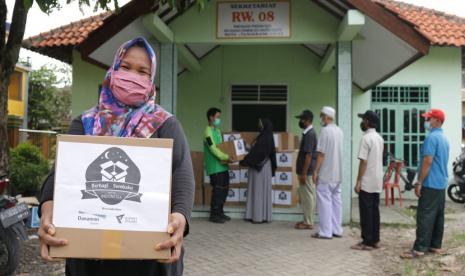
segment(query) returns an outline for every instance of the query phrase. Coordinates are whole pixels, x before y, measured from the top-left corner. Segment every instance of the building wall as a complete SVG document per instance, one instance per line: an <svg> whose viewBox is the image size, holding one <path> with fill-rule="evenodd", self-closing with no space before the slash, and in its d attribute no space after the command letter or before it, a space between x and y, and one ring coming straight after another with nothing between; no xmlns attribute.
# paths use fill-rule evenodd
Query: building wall
<svg viewBox="0 0 465 276"><path fill-rule="evenodd" d="M412 64L382 83L382 85L429 85L431 93L431 107L443 109L446 114L446 120L443 126L445 134L449 140L450 146L449 173L451 170L451 164L460 153L461 149L462 135L461 129L462 115L461 69L461 49L448 47L432 47L429 54ZM353 125L353 176L357 177L358 161L356 156L358 149L358 144L362 134L359 125L360 120L356 117L357 113L361 113L370 108L370 92L363 93L354 91L353 102L353 116L354 120ZM413 193L406 193L407 196L413 196Z"/></svg>
<svg viewBox="0 0 465 276"><path fill-rule="evenodd" d="M78 52L74 50L73 55L72 92L72 116L74 117L96 105L98 101L98 89L104 78L106 71L94 65L88 63L82 60Z"/></svg>
<svg viewBox="0 0 465 276"><path fill-rule="evenodd" d="M218 0L211 0L205 6L201 13L196 9L189 9L181 16L169 23L169 27L175 35L174 39L176 43L207 43L246 44L271 44L275 43L280 44L327 43L336 41L339 24L339 20L311 1L293 0L290 1L290 27L291 37L285 39L279 38L268 38L264 39L258 38L250 38L220 39L216 37L217 15L217 4Z"/></svg>
<svg viewBox="0 0 465 276"><path fill-rule="evenodd" d="M336 82L334 70L323 75L319 71L320 59L307 49L298 45L279 45L269 46L261 45L235 46L229 45L218 48L200 61L201 67L200 72L184 72L178 77L177 115L183 126L192 151L202 151L202 136L206 124L205 111L213 105L223 109L223 131L231 130L231 117L230 88L231 84L285 84L289 86L287 123L289 131L299 135L300 131L293 116L306 108L310 108L317 116L322 105L336 105ZM462 111L461 76L461 66L460 49L444 47L433 47L429 54L385 81L382 85L429 85L431 89L431 107L441 108L446 111L447 118L444 129L451 145L450 164L460 152ZM75 52L73 66L73 97L72 107L74 117L97 103L98 86L103 79L105 71L81 60L79 54ZM370 108L370 92L363 92L353 87L353 138L345 137L352 140L352 161L353 159L352 176L356 177L358 166L357 154L361 132L359 128L359 120L356 115ZM320 126L315 123L318 134ZM408 197L413 193L407 193Z"/></svg>
<svg viewBox="0 0 465 276"><path fill-rule="evenodd" d="M27 71L19 68L15 68L14 74L10 75L10 83L8 89L8 115L18 116L22 118L24 117L25 109L26 96L27 78Z"/></svg>
<svg viewBox="0 0 465 276"><path fill-rule="evenodd" d="M320 74L319 69L320 59L303 46L295 45L276 45L274 46L223 46L218 48L201 61L201 70L197 72L185 72L178 78L177 115L182 123L192 150L199 151L203 149L202 142L203 131L207 123L205 113L209 107L215 106L223 110L223 130L227 131L231 129L231 111L230 90L231 84L288 84L288 112L287 121L288 131L299 134L300 130L294 117L304 109L309 108L318 116L321 105L335 105L336 91L335 72Z"/></svg>

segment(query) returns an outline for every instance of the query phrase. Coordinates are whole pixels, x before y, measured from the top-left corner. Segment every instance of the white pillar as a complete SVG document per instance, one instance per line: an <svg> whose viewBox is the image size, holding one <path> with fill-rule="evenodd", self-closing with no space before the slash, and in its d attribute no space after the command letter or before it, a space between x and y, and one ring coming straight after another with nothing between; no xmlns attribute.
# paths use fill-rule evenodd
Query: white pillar
<svg viewBox="0 0 465 276"><path fill-rule="evenodd" d="M352 72L352 60L351 41L347 42L338 42L337 47L337 52L336 56L337 60L337 119L338 123L344 134L342 158L342 191L343 213L343 222L348 224L351 220L352 198L352 155Z"/></svg>
<svg viewBox="0 0 465 276"><path fill-rule="evenodd" d="M177 54L176 45L172 43L165 43L161 45L160 56L160 105L165 109L170 112L174 114L176 113L177 87Z"/></svg>

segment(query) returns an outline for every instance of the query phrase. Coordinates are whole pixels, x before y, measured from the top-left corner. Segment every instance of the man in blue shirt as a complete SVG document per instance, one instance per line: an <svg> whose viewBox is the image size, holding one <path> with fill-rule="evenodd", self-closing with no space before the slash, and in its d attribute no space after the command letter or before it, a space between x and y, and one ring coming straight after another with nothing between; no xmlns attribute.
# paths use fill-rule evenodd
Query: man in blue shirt
<svg viewBox="0 0 465 276"><path fill-rule="evenodd" d="M425 128L429 133L424 142L421 151L421 156L418 172L419 173L418 180L415 184L415 193L419 198L417 212L417 219L416 238L414 246L412 250L408 252L404 252L400 257L411 258L423 256L427 251L434 253L441 253L442 242L444 227L445 191L448 184L448 174L449 144L447 139L443 132L442 127L445 120L445 115L443 111L438 109L433 109L421 116L425 118Z"/></svg>

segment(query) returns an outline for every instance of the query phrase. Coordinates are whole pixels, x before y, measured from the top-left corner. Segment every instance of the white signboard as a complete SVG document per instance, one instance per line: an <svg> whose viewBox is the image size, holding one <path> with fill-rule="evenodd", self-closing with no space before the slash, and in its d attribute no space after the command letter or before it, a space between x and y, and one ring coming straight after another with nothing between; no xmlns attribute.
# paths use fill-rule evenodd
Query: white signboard
<svg viewBox="0 0 465 276"><path fill-rule="evenodd" d="M172 154L172 148L139 146L133 145L114 145L91 143L84 143L60 141L58 147L57 163L55 178L54 211L53 222L56 227L90 229L104 229L128 231L143 231L166 232L168 224L168 216L169 212Z"/></svg>
<svg viewBox="0 0 465 276"><path fill-rule="evenodd" d="M289 1L230 1L217 3L217 38L275 38L290 37L291 32L290 27L290 5Z"/></svg>

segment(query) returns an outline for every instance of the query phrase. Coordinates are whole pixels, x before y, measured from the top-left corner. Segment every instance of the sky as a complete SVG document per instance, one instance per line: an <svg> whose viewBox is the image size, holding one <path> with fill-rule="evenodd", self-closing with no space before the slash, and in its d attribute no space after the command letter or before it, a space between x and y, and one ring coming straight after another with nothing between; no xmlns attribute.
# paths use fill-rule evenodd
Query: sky
<svg viewBox="0 0 465 276"><path fill-rule="evenodd" d="M55 11L48 15L42 12L35 3L29 12L25 34L25 38L32 36L69 23L84 18L91 16L95 14L92 7L84 7L81 12L77 3L78 1L74 0L71 4L66 5L66 0L60 0L63 4L63 8L59 10ZM420 6L422 6L457 15L465 18L465 0L401 0L404 2ZM20 58L25 60L29 57L32 64L32 68L35 69L45 64L51 63L64 66L64 64L58 61L41 55L24 49L22 49L20 53ZM8 14L7 20L11 21L12 12L15 0L7 0ZM119 0L119 4L122 5L126 4L130 0ZM89 2L94 3L96 0L92 0ZM102 12L101 10L96 13Z"/></svg>

